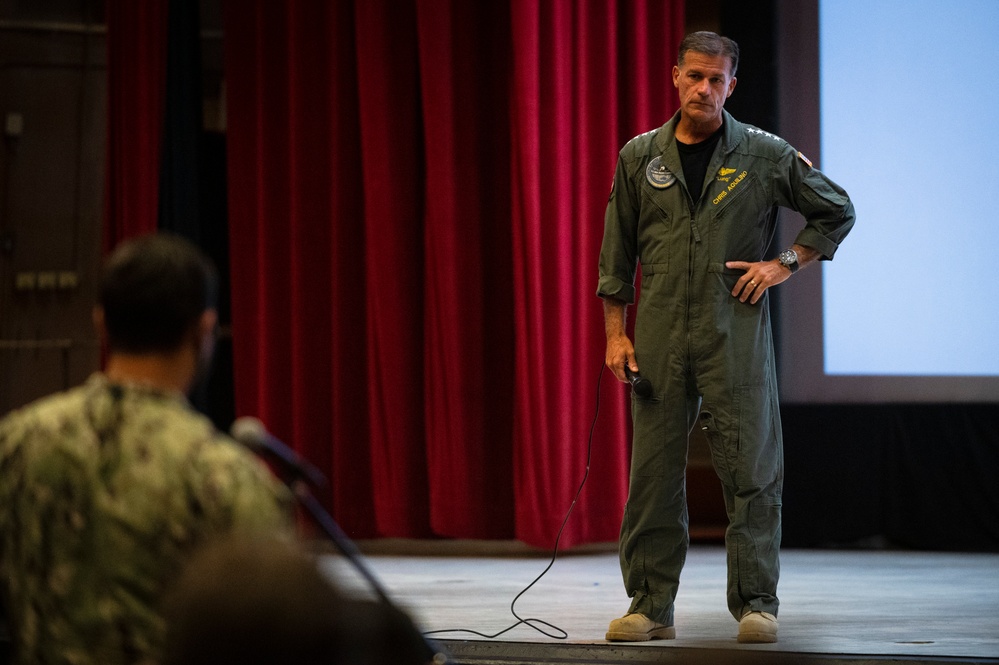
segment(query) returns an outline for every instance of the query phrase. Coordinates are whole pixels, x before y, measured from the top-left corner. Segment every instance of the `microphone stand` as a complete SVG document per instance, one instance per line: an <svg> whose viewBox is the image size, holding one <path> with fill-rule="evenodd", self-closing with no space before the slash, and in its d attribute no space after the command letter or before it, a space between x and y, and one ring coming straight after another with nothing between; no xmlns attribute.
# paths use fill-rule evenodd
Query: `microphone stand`
<svg viewBox="0 0 999 665"><path fill-rule="evenodd" d="M370 585L381 602L390 608L398 609L388 595L384 588L362 559L360 551L338 524L319 502L306 482L299 478L293 478L284 480L296 498L335 546ZM427 649L430 663L434 665L445 665L453 662L448 654L426 636L419 633Z"/></svg>

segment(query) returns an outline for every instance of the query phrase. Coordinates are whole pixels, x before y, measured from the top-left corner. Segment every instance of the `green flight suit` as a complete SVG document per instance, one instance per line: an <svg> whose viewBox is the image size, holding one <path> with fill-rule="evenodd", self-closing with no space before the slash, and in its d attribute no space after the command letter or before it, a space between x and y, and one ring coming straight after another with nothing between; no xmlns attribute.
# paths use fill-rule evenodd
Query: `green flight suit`
<svg viewBox="0 0 999 665"><path fill-rule="evenodd" d="M728 608L738 621L747 610L777 613L783 460L773 344L767 293L754 306L730 295L743 271L725 268L726 261L760 262L773 238L779 205L801 212L807 222L795 242L819 251L824 259L831 259L855 221L854 209L846 193L779 137L737 121L724 111L723 133L711 157L699 198L688 192L674 135L679 112L662 127L632 139L620 152L608 205L599 264L598 296L634 303L637 265L641 265L641 290L635 322L634 344L640 371L655 387L652 398L632 398L634 432L629 493L620 536L620 557L625 586L632 602L630 610L672 626L673 606L689 542L685 487L688 434L695 425L706 430L716 474L720 478L727 510Z"/></svg>

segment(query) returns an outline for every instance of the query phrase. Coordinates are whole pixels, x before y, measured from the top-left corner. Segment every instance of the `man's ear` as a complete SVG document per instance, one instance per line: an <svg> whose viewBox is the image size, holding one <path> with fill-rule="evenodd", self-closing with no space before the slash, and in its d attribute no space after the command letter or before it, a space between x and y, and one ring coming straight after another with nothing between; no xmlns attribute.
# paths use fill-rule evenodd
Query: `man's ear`
<svg viewBox="0 0 999 665"><path fill-rule="evenodd" d="M730 82L728 87L728 91L726 96L726 100L734 91L736 87L737 82L737 78L733 77Z"/></svg>
<svg viewBox="0 0 999 665"><path fill-rule="evenodd" d="M216 309L208 309L203 312L198 322L198 331L199 339L203 340L207 337L214 341L218 319L218 315Z"/></svg>

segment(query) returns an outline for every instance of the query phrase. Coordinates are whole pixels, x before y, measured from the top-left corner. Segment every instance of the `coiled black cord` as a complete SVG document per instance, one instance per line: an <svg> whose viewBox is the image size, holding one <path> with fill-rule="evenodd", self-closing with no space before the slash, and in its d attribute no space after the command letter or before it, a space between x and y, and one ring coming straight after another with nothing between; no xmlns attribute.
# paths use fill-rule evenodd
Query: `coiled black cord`
<svg viewBox="0 0 999 665"><path fill-rule="evenodd" d="M493 634L488 634L467 628L443 629L424 632L424 635L438 635L444 633L466 633L489 639L494 639L521 625L529 626L547 637L555 639L565 639L569 636L564 630L547 621L535 618L522 618L516 611L515 607L518 600L549 572L556 560L560 541L566 525L580 496L589 474L591 459L593 436L599 412L600 400L600 388L605 365L601 363L600 371L598 375L596 389L596 401L593 419L590 426L587 444L586 463L585 472L575 495L557 533L551 559L548 564L540 574L521 591L515 596L510 605L510 612L518 620L506 628Z"/></svg>

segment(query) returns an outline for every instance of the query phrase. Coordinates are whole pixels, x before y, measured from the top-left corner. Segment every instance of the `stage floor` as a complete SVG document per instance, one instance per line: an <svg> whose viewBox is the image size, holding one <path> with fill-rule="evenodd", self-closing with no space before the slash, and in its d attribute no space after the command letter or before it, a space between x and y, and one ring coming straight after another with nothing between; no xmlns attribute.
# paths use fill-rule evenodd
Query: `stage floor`
<svg viewBox="0 0 999 665"><path fill-rule="evenodd" d="M782 550L781 598L779 643L771 645L739 645L735 638L737 625L725 606L725 555L722 546L703 545L691 547L676 604L677 639L638 644L607 643L603 638L609 620L626 612L628 603L620 579L616 553L606 548L560 555L547 574L516 602L516 614L552 634L567 633L566 639L551 638L522 623L492 640L463 630L494 636L517 622L509 607L514 598L546 568L551 556L512 552L497 554L433 554L449 547L430 543L414 554L386 554L368 546L363 560L392 597L426 631L452 631L431 635L461 662L490 663L538 662L586 663L647 662L751 662L739 654L758 662L855 661L930 662L999 662L999 554L920 553L907 551ZM344 559L332 555L323 557L324 565L339 582L358 590L366 586Z"/></svg>

